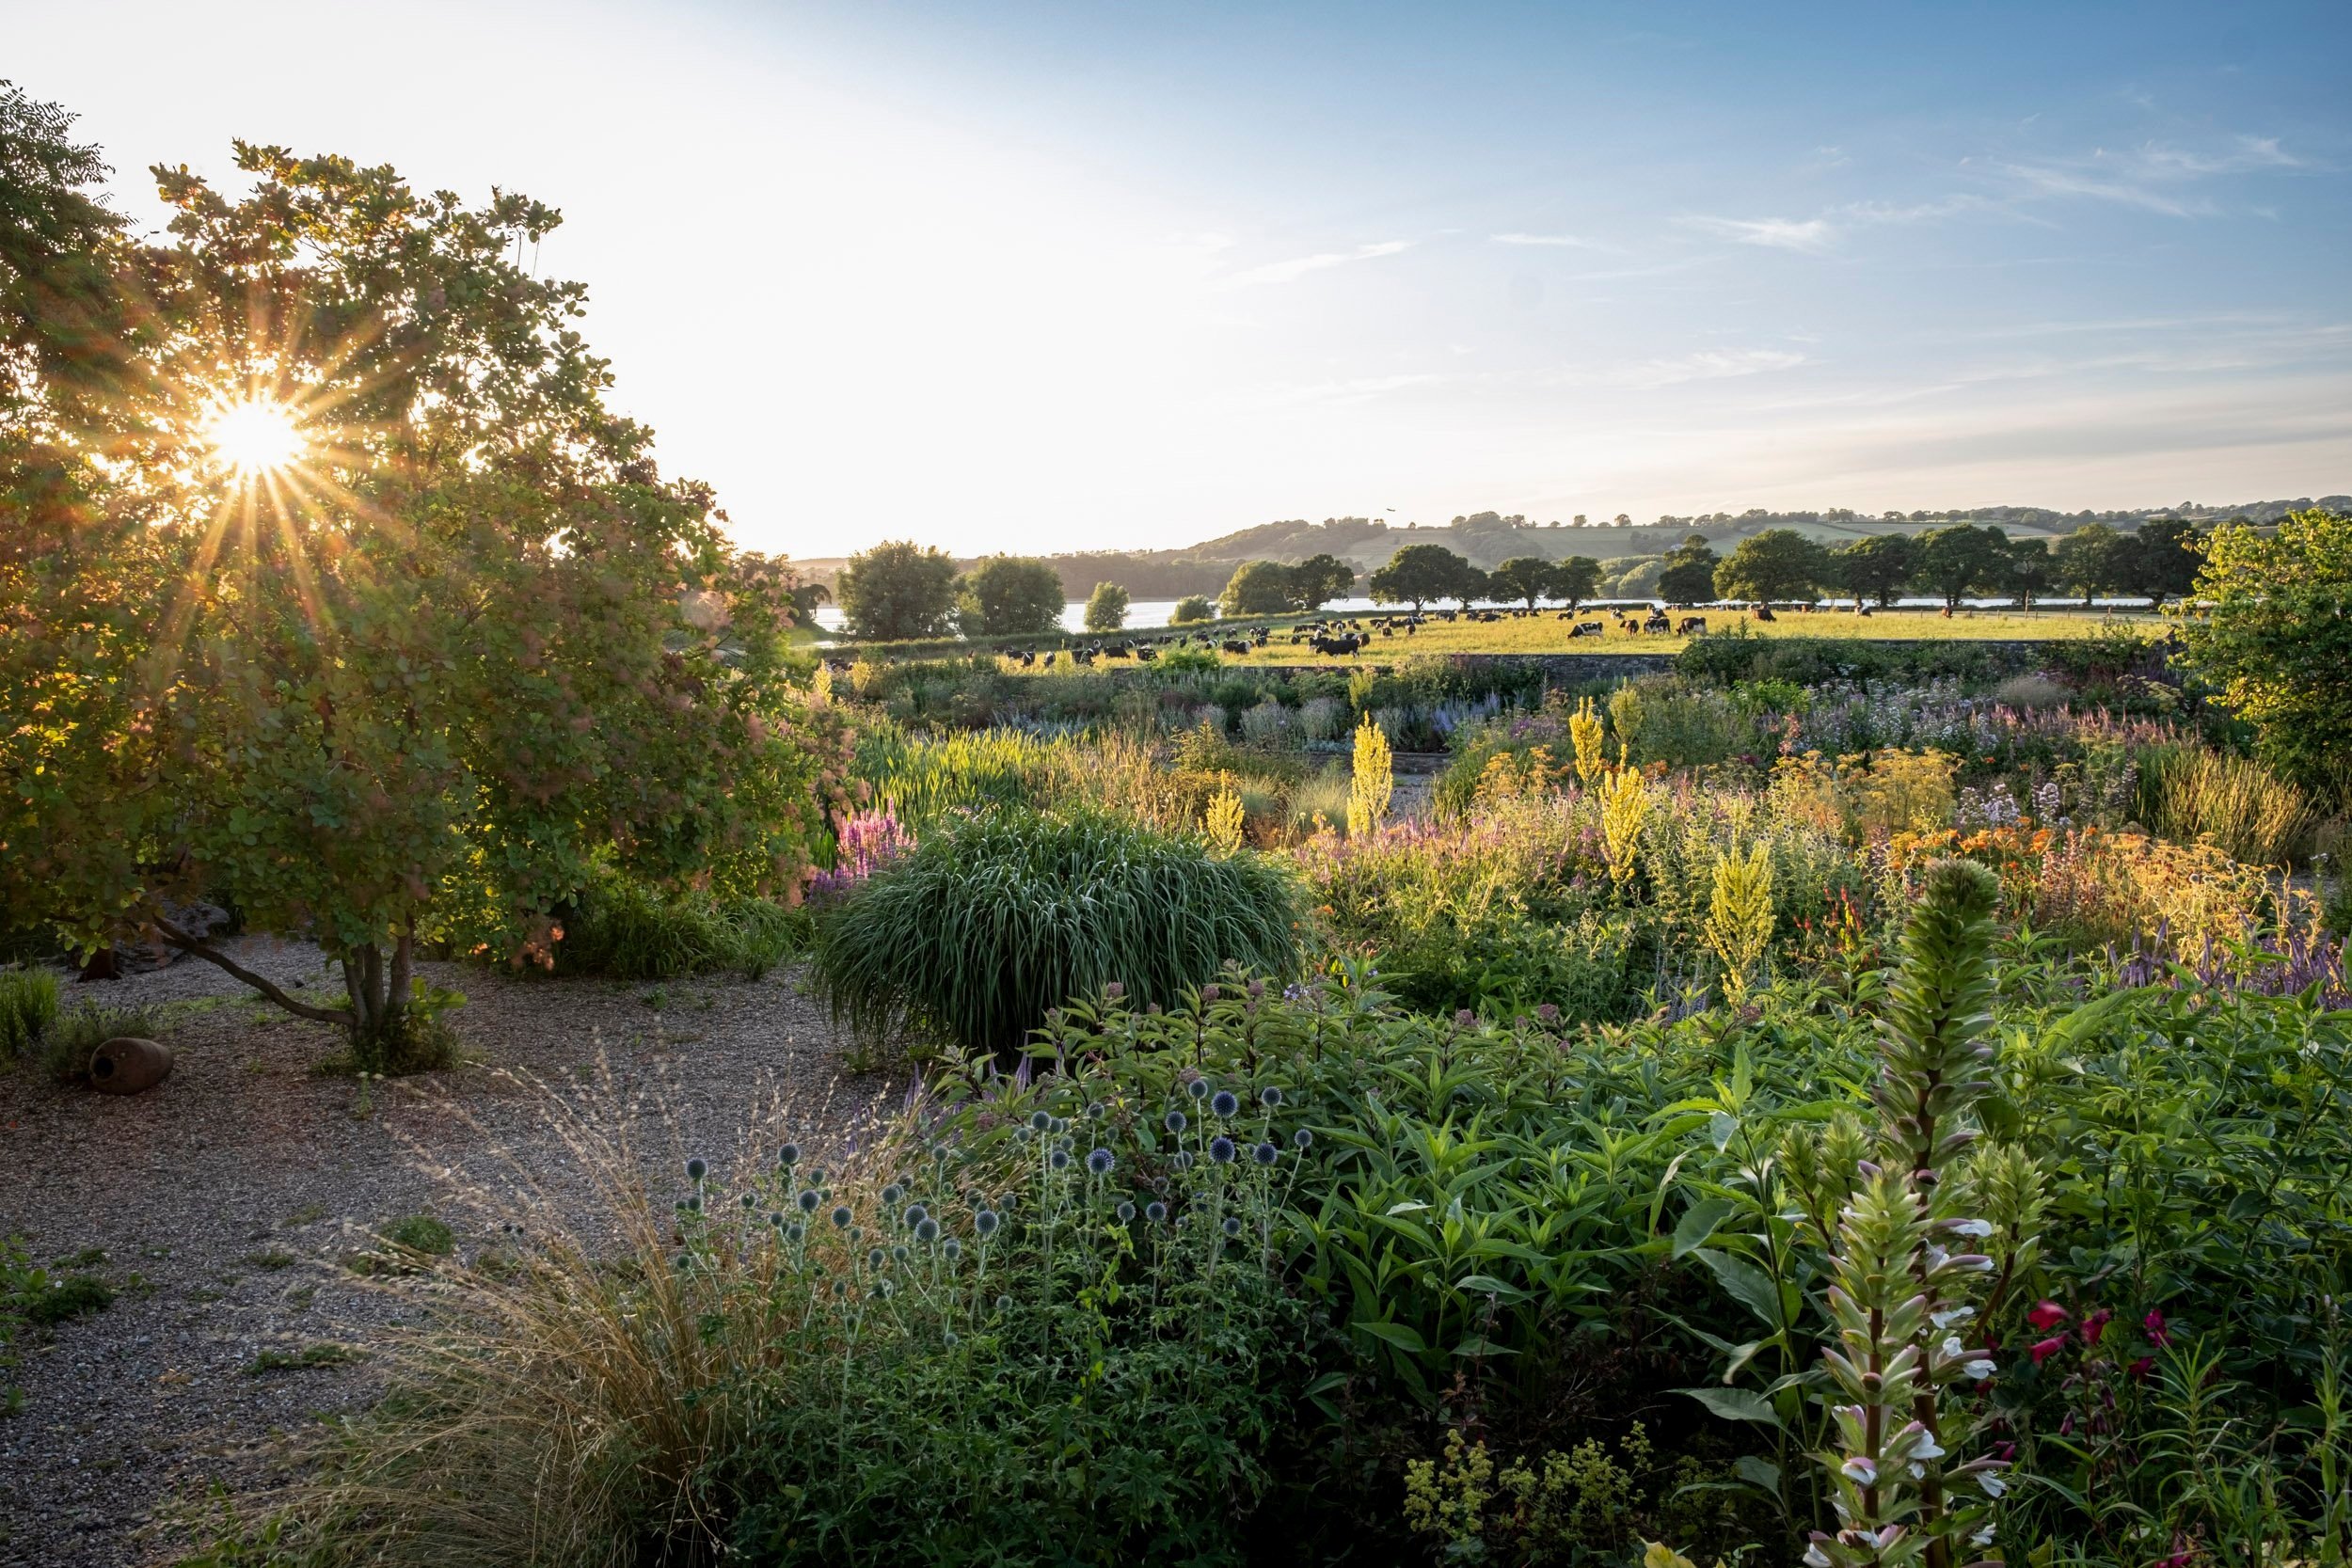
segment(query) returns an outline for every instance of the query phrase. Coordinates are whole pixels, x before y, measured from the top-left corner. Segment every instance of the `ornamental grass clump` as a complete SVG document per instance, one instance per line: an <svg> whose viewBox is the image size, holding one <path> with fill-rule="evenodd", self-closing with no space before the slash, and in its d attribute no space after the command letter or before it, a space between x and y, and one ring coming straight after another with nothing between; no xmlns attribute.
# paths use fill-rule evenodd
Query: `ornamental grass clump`
<svg viewBox="0 0 2352 1568"><path fill-rule="evenodd" d="M1165 834L1120 816L1081 808L1055 816L994 813L942 825L912 851L818 914L811 977L838 1022L873 1045L927 1037L976 1050L1012 1051L1064 1000L1120 983L1135 1005L1168 1004L1232 963L1281 977L1296 969L1299 899L1295 875L1285 863L1249 852L1217 853L1196 836Z"/></svg>

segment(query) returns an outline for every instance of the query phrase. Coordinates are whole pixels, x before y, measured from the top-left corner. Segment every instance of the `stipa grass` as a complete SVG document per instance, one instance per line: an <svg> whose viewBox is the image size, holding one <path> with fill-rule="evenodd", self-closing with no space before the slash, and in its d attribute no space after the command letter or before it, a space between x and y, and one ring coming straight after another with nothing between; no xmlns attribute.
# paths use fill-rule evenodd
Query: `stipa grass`
<svg viewBox="0 0 2352 1568"><path fill-rule="evenodd" d="M28 1052L56 1020L59 1005L59 988L56 974L45 969L0 970L0 1057L13 1057Z"/></svg>
<svg viewBox="0 0 2352 1568"><path fill-rule="evenodd" d="M2288 865L2307 857L2323 816L2303 791L2253 760L2185 744L2149 748L2141 757L2141 801L2151 828L2163 836L2187 845L2206 840L2240 863L2258 865Z"/></svg>
<svg viewBox="0 0 2352 1568"><path fill-rule="evenodd" d="M1159 833L1122 817L1081 809L1050 817L999 812L949 825L818 916L812 974L835 1018L872 1043L919 1030L977 1050L1014 1049L1065 999L1119 985L1136 1005L1167 1004L1232 964L1271 975L1288 975L1297 962L1298 882L1289 865L1255 854L1214 855L1200 841Z"/></svg>

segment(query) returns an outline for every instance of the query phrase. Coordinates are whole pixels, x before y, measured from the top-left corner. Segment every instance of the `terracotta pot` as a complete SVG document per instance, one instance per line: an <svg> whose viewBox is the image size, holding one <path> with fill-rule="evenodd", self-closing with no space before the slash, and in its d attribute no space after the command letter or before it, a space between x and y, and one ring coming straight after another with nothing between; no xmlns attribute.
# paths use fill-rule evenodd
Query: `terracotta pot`
<svg viewBox="0 0 2352 1568"><path fill-rule="evenodd" d="M106 1040L93 1053L88 1070L89 1085L99 1092L120 1095L138 1094L161 1083L172 1070L173 1055L169 1049L155 1040L135 1037L119 1037Z"/></svg>

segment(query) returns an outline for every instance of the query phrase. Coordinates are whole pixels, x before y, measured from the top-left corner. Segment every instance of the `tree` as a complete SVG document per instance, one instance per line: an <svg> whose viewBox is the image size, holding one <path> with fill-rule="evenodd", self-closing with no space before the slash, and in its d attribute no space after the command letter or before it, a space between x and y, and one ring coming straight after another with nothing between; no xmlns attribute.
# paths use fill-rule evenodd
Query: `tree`
<svg viewBox="0 0 2352 1568"><path fill-rule="evenodd" d="M1367 581L1371 598L1381 603L1408 603L1417 616L1426 603L1476 591L1470 584L1479 575L1467 560L1440 545L1411 545L1401 547L1387 564L1375 570Z"/></svg>
<svg viewBox="0 0 2352 1568"><path fill-rule="evenodd" d="M1999 528L1961 524L1927 531L1917 538L1917 575L1923 584L1943 596L1947 609L1957 608L1964 595L1973 590L2001 590L2005 585L2010 563L2007 536Z"/></svg>
<svg viewBox="0 0 2352 1568"><path fill-rule="evenodd" d="M997 555L979 562L958 584L955 616L964 636L1035 636L1058 630L1065 599L1059 575L1045 561Z"/></svg>
<svg viewBox="0 0 2352 1568"><path fill-rule="evenodd" d="M2095 593L2115 583L2122 570L2122 554L2129 546L2126 538L2106 523L2093 522L2085 524L2058 541L2053 551L2052 566L2054 582L2079 591L2083 608L2090 609Z"/></svg>
<svg viewBox="0 0 2352 1568"><path fill-rule="evenodd" d="M2046 539L2036 538L2010 540L2008 550L2007 586L2017 594L2023 607L2029 610L2038 596L2046 593L2054 581L2055 562Z"/></svg>
<svg viewBox="0 0 2352 1568"><path fill-rule="evenodd" d="M1712 573L1712 585L1718 597L1763 602L1814 598L1817 585L1830 575L1826 549L1792 530L1772 529L1747 538Z"/></svg>
<svg viewBox="0 0 2352 1568"><path fill-rule="evenodd" d="M2352 798L2352 516L2316 509L2290 513L2270 535L2244 524L2225 525L2211 535L2192 594L2201 605L2183 626L2189 664L2220 689L2232 708L2257 727L2259 750L2281 771L2344 802Z"/></svg>
<svg viewBox="0 0 2352 1568"><path fill-rule="evenodd" d="M1091 633L1116 632L1122 627L1129 609L1130 598L1126 588L1112 582L1097 582L1085 606L1084 624L1086 630Z"/></svg>
<svg viewBox="0 0 2352 1568"><path fill-rule="evenodd" d="M2194 586L2201 562L2203 537L2192 523L2179 517L2155 517L2143 523L2122 556L2121 587L2150 598L2152 605L2165 598L2185 596Z"/></svg>
<svg viewBox="0 0 2352 1568"><path fill-rule="evenodd" d="M1205 594L1191 594L1178 600L1172 608L1169 622L1170 626L1184 626L1212 621L1217 612L1213 603Z"/></svg>
<svg viewBox="0 0 2352 1568"><path fill-rule="evenodd" d="M1354 586L1357 575L1350 564L1327 552L1311 556L1290 568L1289 609L1307 613L1316 612L1332 599L1345 596Z"/></svg>
<svg viewBox="0 0 2352 1568"><path fill-rule="evenodd" d="M1913 539L1899 533L1860 538L1833 551L1829 563L1834 581L1860 606L1866 596L1874 598L1878 606L1885 609L1910 581L1915 569L1915 550Z"/></svg>
<svg viewBox="0 0 2352 1568"><path fill-rule="evenodd" d="M1477 601L1493 597L1493 590L1487 574L1465 560L1462 569L1451 586L1446 596L1455 599L1462 610L1467 610Z"/></svg>
<svg viewBox="0 0 2352 1568"><path fill-rule="evenodd" d="M1714 595L1714 574L1720 559L1704 537L1693 533L1666 555L1658 581L1659 595L1670 604L1692 605L1711 600Z"/></svg>
<svg viewBox="0 0 2352 1568"><path fill-rule="evenodd" d="M103 418L76 406L77 366L19 357L50 420L40 442L0 449L0 487L73 499L49 547L0 567L0 907L31 911L82 954L119 942L159 942L219 966L288 1012L342 1028L361 1067L398 1069L435 1058L446 1005L414 970L427 944L548 958L557 912L605 867L661 887L796 896L827 832L824 811L851 804L841 717L807 696L807 660L789 653L791 572L730 546L706 486L659 477L647 431L604 407L610 371L578 334L584 290L516 265L516 242L551 231L557 214L511 192L481 207L411 191L391 169L237 143L234 161L252 189L234 200L183 169L156 170L173 241L110 251L102 285L78 262L11 244L10 265L65 270L11 285L0 339L59 342L103 286L136 329L115 341ZM290 989L246 968L185 914L201 900L234 907L251 928L304 934L341 967L343 995Z"/></svg>
<svg viewBox="0 0 2352 1568"><path fill-rule="evenodd" d="M1520 600L1532 610L1538 599L1552 591L1553 569L1551 562L1538 557L1517 557L1503 562L1488 575L1489 586L1497 598Z"/></svg>
<svg viewBox="0 0 2352 1568"><path fill-rule="evenodd" d="M850 557L836 577L835 593L850 635L867 641L895 641L943 637L952 634L957 609L957 574L952 559L941 550L906 541L890 541Z"/></svg>
<svg viewBox="0 0 2352 1568"><path fill-rule="evenodd" d="M1572 556L1556 562L1551 568L1548 590L1550 595L1566 603L1572 611L1598 592L1602 572L1601 562L1587 556Z"/></svg>
<svg viewBox="0 0 2352 1568"><path fill-rule="evenodd" d="M1228 617L1279 614L1291 608L1294 587L1290 569L1271 561L1250 561L1237 568L1220 596L1221 612Z"/></svg>

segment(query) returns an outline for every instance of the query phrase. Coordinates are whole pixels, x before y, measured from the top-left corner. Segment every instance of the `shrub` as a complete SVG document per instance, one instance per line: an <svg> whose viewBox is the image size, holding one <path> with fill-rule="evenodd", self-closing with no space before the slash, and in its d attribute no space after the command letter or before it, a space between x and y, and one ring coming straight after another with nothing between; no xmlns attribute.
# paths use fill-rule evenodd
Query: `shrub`
<svg viewBox="0 0 2352 1568"><path fill-rule="evenodd" d="M30 1052L58 1016L59 985L55 973L46 969L12 969L0 972L0 1057L13 1058Z"/></svg>
<svg viewBox="0 0 2352 1568"><path fill-rule="evenodd" d="M1093 809L1044 816L999 812L948 825L818 916L812 979L838 1020L873 1043L914 1030L977 1050L1014 1049L1064 999L1117 982L1140 1002L1168 1004L1230 963L1280 976L1295 968L1296 886L1288 867L1255 854L1214 855L1198 839L1174 837Z"/></svg>
<svg viewBox="0 0 2352 1568"><path fill-rule="evenodd" d="M163 1014L158 1009L145 1006L121 1007L86 1001L59 1014L39 1039L33 1055L42 1070L60 1085L80 1083L87 1077L91 1054L107 1039L128 1036L153 1037L160 1032Z"/></svg>
<svg viewBox="0 0 2352 1568"><path fill-rule="evenodd" d="M585 889L560 925L561 938L553 946L553 965L560 974L601 975L635 983L732 969L756 978L796 947L806 930L806 916L757 896L727 897L692 890L666 894L625 875L607 874Z"/></svg>
<svg viewBox="0 0 2352 1568"><path fill-rule="evenodd" d="M2142 822L2161 836L2186 844L2209 842L2235 860L2249 864L2284 866L2307 858L2322 815L2304 792L2255 761L2189 744L2148 748L2140 754L2139 799Z"/></svg>

